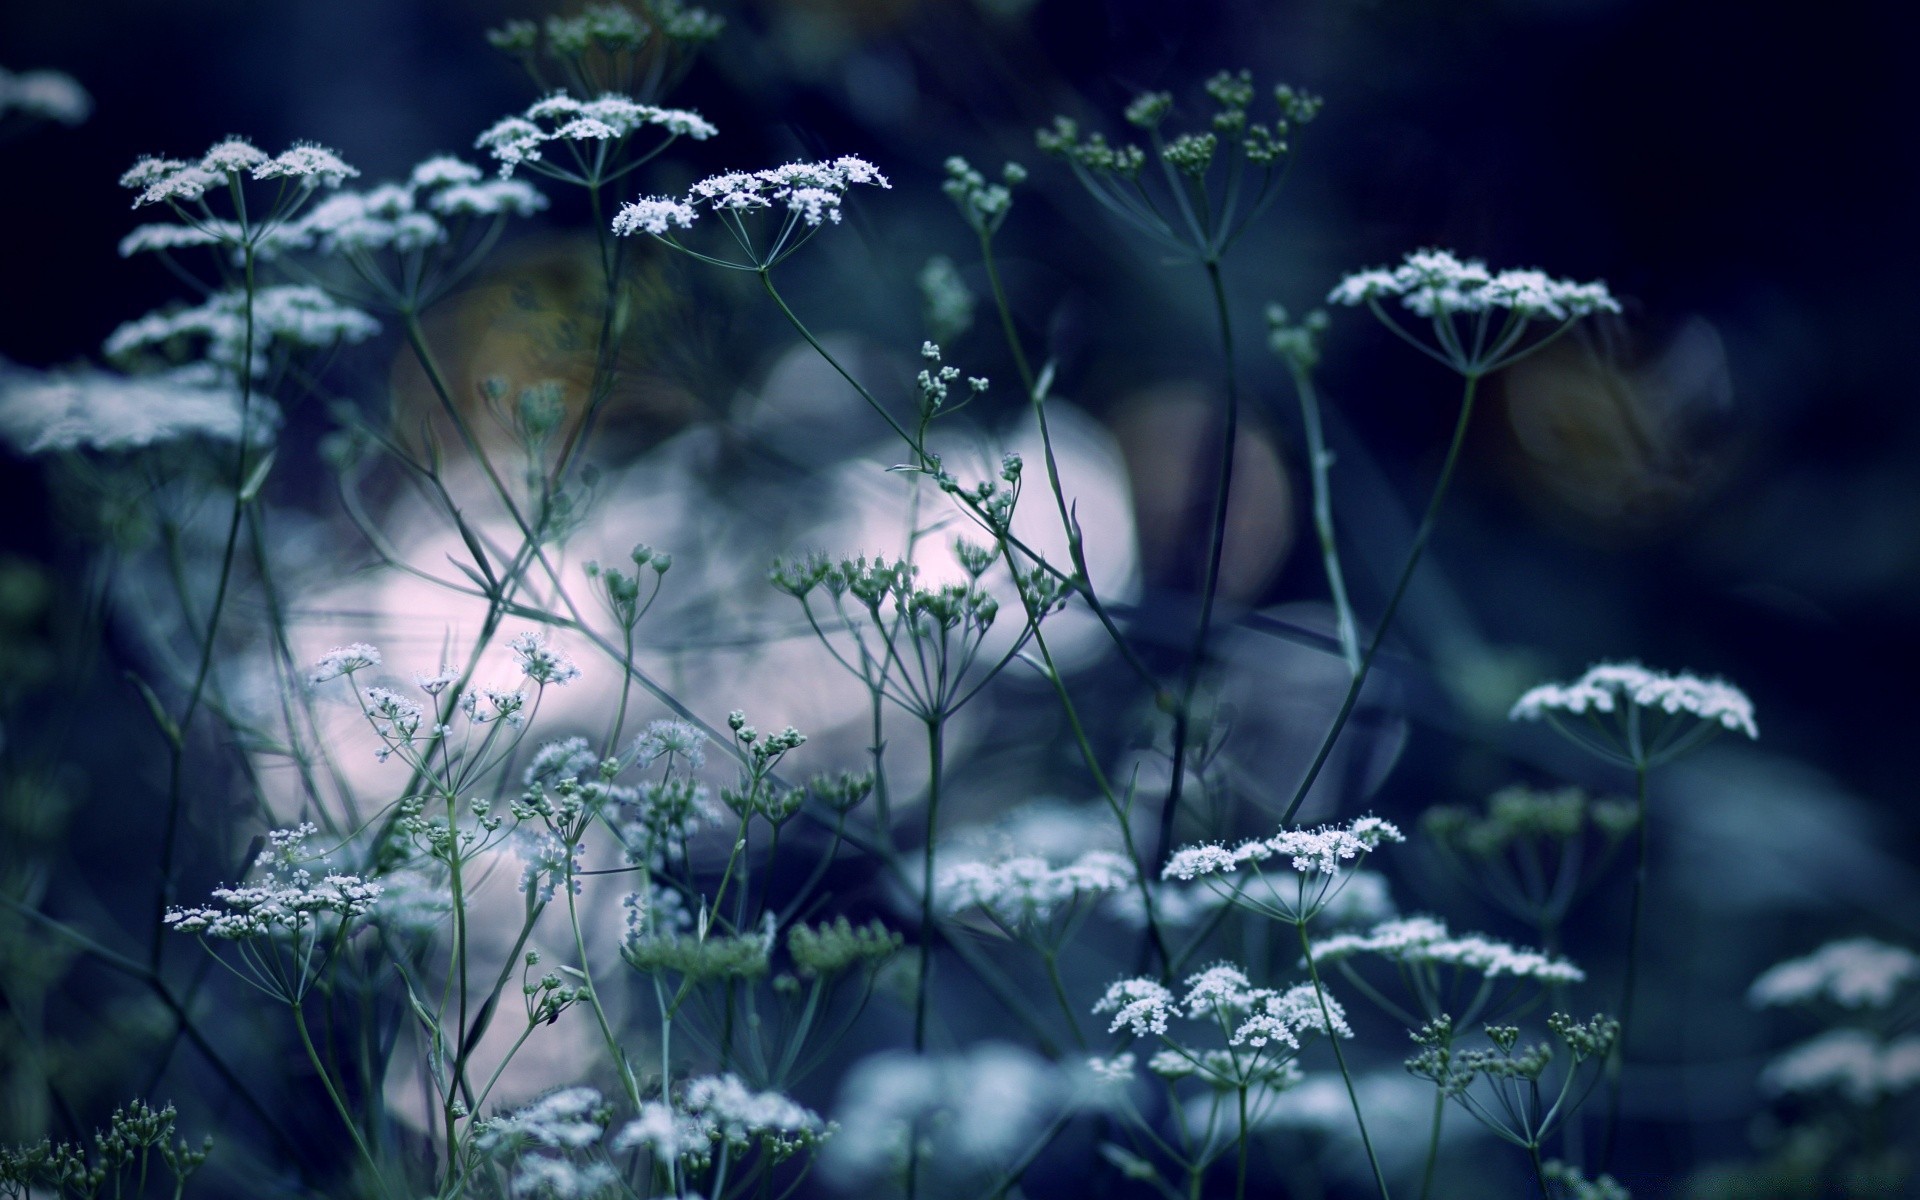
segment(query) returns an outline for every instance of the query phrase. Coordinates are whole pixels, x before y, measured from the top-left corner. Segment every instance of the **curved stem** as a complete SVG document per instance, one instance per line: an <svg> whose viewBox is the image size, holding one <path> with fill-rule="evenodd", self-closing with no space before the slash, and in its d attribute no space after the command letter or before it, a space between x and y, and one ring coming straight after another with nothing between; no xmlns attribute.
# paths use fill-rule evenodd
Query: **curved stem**
<svg viewBox="0 0 1920 1200"><path fill-rule="evenodd" d="M382 1195L389 1195L379 1168L350 1111L336 1087L311 1038L305 1022L301 1004L295 1001L291 1006L296 1028L309 1060L323 1084L338 1113L347 1127L353 1141Z"/></svg>
<svg viewBox="0 0 1920 1200"><path fill-rule="evenodd" d="M1453 435L1437 481L1394 588L1363 654L1358 672L1354 674L1336 716L1279 822L1283 828L1290 823L1317 779L1353 709L1434 528L1458 462L1474 406L1479 376L1468 374Z"/></svg>

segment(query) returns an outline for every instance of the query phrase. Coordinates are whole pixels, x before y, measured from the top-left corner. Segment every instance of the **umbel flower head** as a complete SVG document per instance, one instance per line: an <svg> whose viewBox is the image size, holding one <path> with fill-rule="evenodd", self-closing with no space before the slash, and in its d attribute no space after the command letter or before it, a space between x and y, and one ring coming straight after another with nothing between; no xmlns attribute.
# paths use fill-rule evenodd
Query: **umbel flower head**
<svg viewBox="0 0 1920 1200"><path fill-rule="evenodd" d="M0 365L0 439L26 455L72 451L131 452L193 439L232 443L245 435L255 442L270 439L276 419L256 411L250 423L243 423L240 397L234 388L194 371L126 375L89 368L43 374Z"/></svg>
<svg viewBox="0 0 1920 1200"><path fill-rule="evenodd" d="M1852 1010L1889 1008L1904 985L1920 980L1920 956L1908 949L1867 938L1851 938L1827 943L1811 954L1777 964L1758 977L1749 990L1748 999L1755 1007L1806 1005L1823 1002Z"/></svg>
<svg viewBox="0 0 1920 1200"><path fill-rule="evenodd" d="M560 90L532 104L523 115L506 117L476 137L475 146L490 153L499 165L503 180L522 166L555 179L593 188L617 180L652 158L681 136L702 140L716 135L717 129L697 113L641 103L611 91L585 101ZM639 151L629 147L630 138L642 131L650 131L659 139ZM564 152L564 162L547 156L554 147Z"/></svg>
<svg viewBox="0 0 1920 1200"><path fill-rule="evenodd" d="M1398 267L1366 269L1346 276L1328 295L1328 303L1368 307L1387 327L1425 353L1465 375L1478 377L1498 370L1544 346L1582 318L1597 313L1622 311L1603 281L1579 282L1554 278L1537 269L1511 269L1493 273L1481 259L1462 259L1447 250L1425 249L1409 253ZM1435 344L1431 345L1408 332L1382 305L1390 299L1431 323ZM1540 321L1559 322L1545 337L1526 341L1530 325Z"/></svg>
<svg viewBox="0 0 1920 1200"><path fill-rule="evenodd" d="M1383 843L1406 841L1395 824L1369 815L1342 826L1325 826L1315 829L1283 830L1269 838L1248 840L1232 847L1219 844L1200 844L1180 848L1169 858L1162 872L1163 880L1200 880L1219 891L1227 902L1288 923L1303 923L1325 909L1366 855ZM1260 873L1262 863L1278 858L1296 874L1293 886L1251 889L1222 878L1247 866Z"/></svg>
<svg viewBox="0 0 1920 1200"><path fill-rule="evenodd" d="M1650 670L1632 662L1597 664L1573 682L1540 684L1519 697L1510 713L1510 719L1547 720L1555 729L1604 758L1641 768L1657 765L1697 747L1722 730L1741 732L1751 739L1758 739L1751 701L1739 688L1722 680L1702 678L1689 673L1669 674Z"/></svg>
<svg viewBox="0 0 1920 1200"><path fill-rule="evenodd" d="M755 271L766 270L788 256L824 225L841 223L844 196L850 187L864 185L890 188L890 182L867 160L851 155L820 162L794 162L755 172L728 172L698 181L683 200L652 196L626 205L613 217L613 232L622 236L649 234L682 251L716 265ZM692 251L677 241L672 230L690 228L704 209L716 214L741 248L743 260L728 260ZM777 208L785 220L769 244L762 250L744 217Z"/></svg>

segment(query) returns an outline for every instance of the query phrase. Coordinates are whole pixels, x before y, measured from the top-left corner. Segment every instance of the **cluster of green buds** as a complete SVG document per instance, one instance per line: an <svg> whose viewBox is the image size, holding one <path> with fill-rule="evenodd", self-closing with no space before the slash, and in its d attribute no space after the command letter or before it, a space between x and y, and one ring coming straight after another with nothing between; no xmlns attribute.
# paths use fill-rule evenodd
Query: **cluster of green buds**
<svg viewBox="0 0 1920 1200"><path fill-rule="evenodd" d="M1594 799L1577 787L1547 790L1514 784L1491 795L1482 809L1459 805L1438 805L1422 814L1421 830L1455 877L1499 908L1547 933L1558 929L1572 905L1594 885L1639 822L1634 805L1623 799Z"/></svg>
<svg viewBox="0 0 1920 1200"><path fill-rule="evenodd" d="M995 533L1003 536L1010 532L1014 511L1017 506L1024 462L1018 454L1008 453L1003 458L998 480L990 478L968 486L944 470L937 455L927 455L928 469L942 490L960 500Z"/></svg>
<svg viewBox="0 0 1920 1200"><path fill-rule="evenodd" d="M796 971L802 978L831 978L857 967L879 964L900 950L904 938L877 919L860 926L854 925L843 915L833 921L811 926L796 923L788 932L787 949Z"/></svg>
<svg viewBox="0 0 1920 1200"><path fill-rule="evenodd" d="M1598 1080L1597 1072L1582 1072L1582 1065L1604 1061L1619 1037L1619 1021L1600 1014L1583 1023L1563 1013L1553 1013L1546 1022L1551 1033L1569 1054L1558 1088L1542 1087L1556 1053L1546 1042L1522 1045L1519 1026L1491 1024L1484 1029L1490 1049L1457 1050L1452 1021L1443 1015L1411 1034L1423 1050L1404 1064L1410 1073L1433 1082L1443 1095L1455 1100L1504 1141L1536 1150L1573 1112ZM1478 1092L1473 1087L1478 1080L1487 1085Z"/></svg>
<svg viewBox="0 0 1920 1200"><path fill-rule="evenodd" d="M558 971L549 971L537 979L532 978L530 971L542 961L538 950L528 950L524 957L522 988L529 1026L554 1023L562 1013L577 1003L590 999L590 991L581 972L576 968L561 966ZM570 983L563 974L577 978L578 982Z"/></svg>
<svg viewBox="0 0 1920 1200"><path fill-rule="evenodd" d="M955 155L946 159L945 168L948 177L941 189L956 204L968 226L983 238L990 238L1000 227L1011 209L1013 188L1025 182L1028 170L1020 164L1010 161L1003 166L998 183L992 183L963 157Z"/></svg>
<svg viewBox="0 0 1920 1200"><path fill-rule="evenodd" d="M664 574L671 568L673 561L671 554L656 551L645 543L635 544L630 554L634 569L630 574L616 566L605 566L596 561L589 561L584 569L606 608L623 629L630 633L658 596ZM651 588L643 587L643 574L651 568ZM647 592L645 600L640 597L643 590Z"/></svg>
<svg viewBox="0 0 1920 1200"><path fill-rule="evenodd" d="M1220 72L1207 81L1204 89L1216 107L1205 128L1170 134L1164 127L1177 106L1170 92L1148 92L1137 97L1125 110L1125 120L1144 135L1150 148L1111 142L1100 132L1083 133L1077 121L1061 116L1035 136L1038 148L1067 162L1096 198L1118 216L1162 242L1210 261L1217 257L1253 217L1271 201L1293 130L1316 117L1321 100L1284 84L1273 89L1274 114L1257 122L1251 113L1258 94L1249 71ZM1149 190L1145 168L1155 158L1165 168L1166 188ZM1243 196L1242 175L1250 168L1260 175L1250 198Z"/></svg>
<svg viewBox="0 0 1920 1200"><path fill-rule="evenodd" d="M1269 349L1296 372L1309 372L1316 367L1320 359L1325 335L1330 325L1330 318L1324 310L1314 309L1297 322L1291 319L1287 309L1278 304L1271 304L1266 311Z"/></svg>
<svg viewBox="0 0 1920 1200"><path fill-rule="evenodd" d="M769 948L767 938L757 934L692 937L664 934L635 933L622 946L622 957L641 974L674 974L693 984L760 979L769 972Z"/></svg>
<svg viewBox="0 0 1920 1200"><path fill-rule="evenodd" d="M172 1104L156 1109L140 1099L114 1110L106 1129L95 1133L92 1154L79 1142L56 1142L46 1139L31 1145L0 1146L0 1196L22 1199L43 1195L94 1197L110 1189L112 1195L138 1195L146 1179L151 1156L157 1155L175 1180L174 1195L179 1195L189 1177L203 1164L213 1146L210 1136L197 1147L174 1138L176 1111Z"/></svg>
<svg viewBox="0 0 1920 1200"><path fill-rule="evenodd" d="M862 804L874 791L875 777L872 771L856 772L842 770L837 774L820 773L811 778L807 785L808 792L830 810L845 815Z"/></svg>
<svg viewBox="0 0 1920 1200"><path fill-rule="evenodd" d="M724 27L724 19L702 8L686 6L679 0L645 0L638 11L618 3L591 4L576 16L551 16L541 23L517 18L487 32L489 44L517 60L542 87L553 86L542 66L543 57L559 69L561 82L588 96L611 92L659 92L667 66L661 61L676 51L691 51L717 38Z"/></svg>
<svg viewBox="0 0 1920 1200"><path fill-rule="evenodd" d="M736 788L722 788L721 799L738 816L760 815L777 827L796 814L804 804L805 790L783 786L773 777L785 755L806 742L806 736L790 726L765 736L747 722L744 712L736 710L728 714L727 723L740 749L743 767L740 785Z"/></svg>

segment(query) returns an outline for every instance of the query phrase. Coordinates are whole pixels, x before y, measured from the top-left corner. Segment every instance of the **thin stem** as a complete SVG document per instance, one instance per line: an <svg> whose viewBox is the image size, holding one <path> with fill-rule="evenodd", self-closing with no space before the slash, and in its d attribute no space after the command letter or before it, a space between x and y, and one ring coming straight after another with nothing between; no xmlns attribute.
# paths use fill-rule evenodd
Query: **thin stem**
<svg viewBox="0 0 1920 1200"><path fill-rule="evenodd" d="M1537 1143L1529 1143L1527 1147L1536 1182L1540 1190L1542 1200L1553 1200L1544 1173L1544 1169Z"/></svg>
<svg viewBox="0 0 1920 1200"><path fill-rule="evenodd" d="M1627 937L1628 953L1620 1004L1620 1033L1608 1061L1610 1091L1606 1124L1599 1169L1604 1171L1610 1166L1616 1146L1621 1114L1622 1076L1627 1049L1636 989L1640 933L1645 888L1648 871L1647 766L1642 761L1635 766L1637 827L1636 854Z"/></svg>
<svg viewBox="0 0 1920 1200"><path fill-rule="evenodd" d="M1327 761L1338 738L1352 712L1434 528L1459 459L1474 406L1479 375L1467 375L1461 407L1441 471L1397 581L1339 709L1321 745L1278 823L1283 827L1291 822Z"/></svg>
<svg viewBox="0 0 1920 1200"><path fill-rule="evenodd" d="M1357 627L1340 560L1334 528L1330 484L1327 472L1334 459L1326 447L1317 394L1310 373L1302 366L1294 365L1292 375L1300 405L1307 444L1313 500L1313 516L1332 599L1335 607L1340 646L1351 675L1360 672L1360 656Z"/></svg>
<svg viewBox="0 0 1920 1200"><path fill-rule="evenodd" d="M1445 1107L1446 1094L1443 1088L1436 1087L1433 1113L1419 1200L1425 1200L1429 1197L1437 1165Z"/></svg>
<svg viewBox="0 0 1920 1200"><path fill-rule="evenodd" d="M329 1072L322 1061L308 1031L300 1002L291 1005L294 1020L300 1039L310 1061L349 1132L354 1143L372 1175L374 1182L384 1196L389 1194L379 1168L350 1111L333 1082Z"/></svg>
<svg viewBox="0 0 1920 1200"><path fill-rule="evenodd" d="M933 944L933 923L935 844L944 749L944 719L937 712L927 720L930 777L922 869L921 948L916 992L913 1049L918 1056L925 1053L930 978ZM906 1190L907 1200L914 1200L917 1194L919 1169L918 1128L910 1132L911 1142L907 1171Z"/></svg>
<svg viewBox="0 0 1920 1200"><path fill-rule="evenodd" d="M1331 1016L1326 994L1319 975L1304 922L1298 922L1296 926L1304 957L1326 1029L1356 1120L1358 1131L1377 1185L1381 1200L1389 1200L1389 1191L1371 1142L1358 1099Z"/></svg>

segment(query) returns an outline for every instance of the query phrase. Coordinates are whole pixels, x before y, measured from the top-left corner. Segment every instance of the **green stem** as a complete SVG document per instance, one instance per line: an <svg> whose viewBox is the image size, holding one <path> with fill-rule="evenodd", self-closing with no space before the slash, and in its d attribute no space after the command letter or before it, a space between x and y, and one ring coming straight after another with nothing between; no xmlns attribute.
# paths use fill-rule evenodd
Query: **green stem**
<svg viewBox="0 0 1920 1200"><path fill-rule="evenodd" d="M1244 1084L1237 1089L1238 1123L1236 1133L1237 1151L1235 1200L1245 1200L1250 1146L1247 1124L1247 1088Z"/></svg>
<svg viewBox="0 0 1920 1200"><path fill-rule="evenodd" d="M1278 823L1284 828L1291 822L1323 768L1356 704L1367 677L1431 535L1458 463L1474 406L1479 375L1467 375L1461 407L1441 471L1394 588L1333 721L1316 754Z"/></svg>
<svg viewBox="0 0 1920 1200"><path fill-rule="evenodd" d="M925 1053L931 965L934 939L933 930L935 846L944 751L944 721L938 713L927 720L929 765L930 771L925 841L922 864L921 949L916 990L913 1047L917 1056ZM919 1172L918 1128L911 1131L906 1183L906 1200L916 1200Z"/></svg>
<svg viewBox="0 0 1920 1200"><path fill-rule="evenodd" d="M1351 675L1360 671L1360 654L1357 628L1341 565L1334 527L1329 472L1333 457L1326 447L1317 393L1310 374L1303 366L1294 365L1292 375L1300 405L1307 444L1313 500L1313 515L1325 571L1336 612L1338 638Z"/></svg>
<svg viewBox="0 0 1920 1200"><path fill-rule="evenodd" d="M1358 1099L1331 1016L1326 996L1312 951L1304 921L1296 924L1303 953L1330 1042L1355 1116L1359 1134L1373 1174L1381 1200L1390 1200L1388 1188L1371 1142Z"/></svg>
<svg viewBox="0 0 1920 1200"><path fill-rule="evenodd" d="M291 1007L297 1031L310 1062L320 1079L382 1195L389 1195L378 1165L362 1135L354 1118L336 1087L313 1042L305 1022L301 1004L296 1001Z"/></svg>
<svg viewBox="0 0 1920 1200"><path fill-rule="evenodd" d="M1541 1194L1542 1200L1553 1200L1544 1173L1544 1168L1537 1143L1529 1143L1527 1147L1535 1179Z"/></svg>
<svg viewBox="0 0 1920 1200"><path fill-rule="evenodd" d="M1436 1170L1445 1108L1446 1092L1436 1086L1434 1107L1419 1200L1428 1200Z"/></svg>
<svg viewBox="0 0 1920 1200"><path fill-rule="evenodd" d="M1611 1164L1616 1145L1621 1115L1622 1076L1632 1018L1636 989L1641 921L1648 868L1647 767L1643 760L1635 764L1637 828L1636 853L1627 936L1628 952L1620 1003L1620 1034L1608 1058L1609 1093L1608 1110L1599 1169L1604 1172Z"/></svg>

